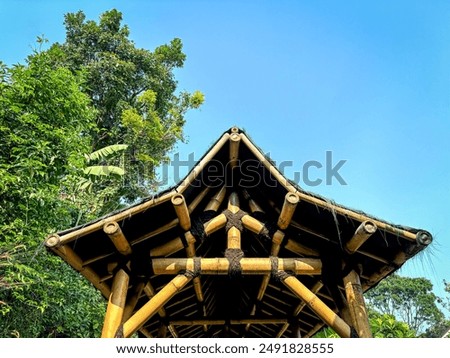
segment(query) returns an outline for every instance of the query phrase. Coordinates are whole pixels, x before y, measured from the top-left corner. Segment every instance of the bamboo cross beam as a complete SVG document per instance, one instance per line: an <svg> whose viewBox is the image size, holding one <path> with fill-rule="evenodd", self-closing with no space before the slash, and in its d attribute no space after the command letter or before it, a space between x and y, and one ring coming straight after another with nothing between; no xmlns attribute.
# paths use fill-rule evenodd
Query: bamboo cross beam
<svg viewBox="0 0 450 358"><path fill-rule="evenodd" d="M128 319L123 325L123 333L124 337L129 337L135 333L138 330L157 312L190 281L193 277L189 275L180 274L175 277L143 306Z"/></svg>
<svg viewBox="0 0 450 358"><path fill-rule="evenodd" d="M178 217L180 227L185 231L186 231L190 230L191 226L191 222L190 215L184 196L181 194L176 194L172 197L171 201L175 209L177 217Z"/></svg>
<svg viewBox="0 0 450 358"><path fill-rule="evenodd" d="M287 287L298 297L326 324L330 327L343 338L351 338L351 329L349 325L332 310L310 290L295 277L293 276L287 276L282 282Z"/></svg>
<svg viewBox="0 0 450 358"><path fill-rule="evenodd" d="M371 221L367 220L362 222L355 232L352 238L347 242L345 247L347 252L351 254L355 253L364 243L370 236L376 232L377 228L376 224Z"/></svg>
<svg viewBox="0 0 450 358"><path fill-rule="evenodd" d="M119 253L123 255L129 255L132 253L132 249L128 241L125 237L120 227L117 222L113 221L108 221L103 225L103 230L109 237Z"/></svg>
<svg viewBox="0 0 450 358"><path fill-rule="evenodd" d="M286 229L289 226L297 205L299 201L299 198L297 194L290 192L288 192L285 197L282 209L280 214L279 217L277 225L282 230Z"/></svg>
<svg viewBox="0 0 450 358"><path fill-rule="evenodd" d="M231 133L229 141L230 145L229 154L229 162L230 166L232 169L236 166L238 162L239 148L240 138L240 134L236 133Z"/></svg>
<svg viewBox="0 0 450 358"><path fill-rule="evenodd" d="M364 338L371 338L372 336L371 330L368 318L367 311L364 300L363 293L359 276L353 269L344 279L345 291L351 317L352 325L355 329L359 337Z"/></svg>
<svg viewBox="0 0 450 358"><path fill-rule="evenodd" d="M125 307L127 294L129 281L129 276L124 270L120 269L115 275L114 278L111 293L109 299L103 326L101 338L111 338L115 337L119 327L121 325Z"/></svg>
<svg viewBox="0 0 450 358"><path fill-rule="evenodd" d="M191 258L155 258L151 260L154 275L175 275L184 270L191 271L195 271L195 260L198 260L200 265L200 274L209 275L225 275L229 273L229 268L230 264L228 258L199 258L195 259ZM322 266L320 259L310 258L278 258L278 270L293 272L297 275L320 275ZM240 259L240 265L242 270L242 274L257 275L272 274L272 262L271 258L244 258Z"/></svg>

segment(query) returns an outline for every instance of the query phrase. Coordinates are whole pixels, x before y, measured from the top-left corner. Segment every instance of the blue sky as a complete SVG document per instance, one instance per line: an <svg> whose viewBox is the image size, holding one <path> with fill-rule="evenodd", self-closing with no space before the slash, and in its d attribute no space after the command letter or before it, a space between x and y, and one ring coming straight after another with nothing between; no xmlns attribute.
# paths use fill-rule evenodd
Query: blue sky
<svg viewBox="0 0 450 358"><path fill-rule="evenodd" d="M293 161L285 174L292 178L308 161L315 160L325 164L326 152L331 150L334 163L346 160L339 172L348 185L342 185L335 180L326 186L324 170L316 169L309 173L310 179L323 179L323 184L314 187L298 182L303 188L394 223L425 229L433 233L435 241L426 255L405 265L401 274L431 278L440 294L443 279L450 280L450 231L448 226L450 193L450 3L446 1L267 1L55 1L12 1L0 0L0 60L10 65L23 61L35 45L35 37L43 35L51 42L64 42L63 14L83 9L89 19L97 20L101 13L112 8L120 10L137 46L151 50L175 37L182 38L187 59L184 68L176 71L180 89L201 90L207 99L201 110L188 112L185 130L190 142L178 145L181 160L193 152L197 160L223 132L234 125L244 128L254 141L276 161Z"/></svg>

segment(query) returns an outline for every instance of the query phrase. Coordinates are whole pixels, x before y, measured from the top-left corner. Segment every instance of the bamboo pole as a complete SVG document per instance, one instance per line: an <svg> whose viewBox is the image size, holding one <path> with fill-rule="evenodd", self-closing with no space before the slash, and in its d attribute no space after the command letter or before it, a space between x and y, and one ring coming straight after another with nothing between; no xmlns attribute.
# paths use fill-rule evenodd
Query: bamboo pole
<svg viewBox="0 0 450 358"><path fill-rule="evenodd" d="M113 282L112 289L109 299L103 326L102 333L102 338L114 338L118 329L121 324L124 312L128 288L129 280L129 276L122 268L115 274Z"/></svg>
<svg viewBox="0 0 450 358"><path fill-rule="evenodd" d="M186 241L190 243L186 249L186 253L188 258L193 258L196 254L194 243L196 242L195 238L189 230L185 234ZM200 277L194 277L193 282L194 290L196 294L198 302L202 303L204 300L204 296L203 294L201 281Z"/></svg>
<svg viewBox="0 0 450 358"><path fill-rule="evenodd" d="M224 227L226 225L227 221L227 217L223 213L218 215L206 223L204 225L204 230L206 235L208 236Z"/></svg>
<svg viewBox="0 0 450 358"><path fill-rule="evenodd" d="M204 210L205 211L217 211L221 205L226 195L226 188L224 185L217 193L217 194L212 197L207 205Z"/></svg>
<svg viewBox="0 0 450 358"><path fill-rule="evenodd" d="M228 230L227 237L227 248L230 249L240 249L241 247L241 233L237 227L233 226Z"/></svg>
<svg viewBox="0 0 450 358"><path fill-rule="evenodd" d="M189 282L190 282L193 277L184 275L178 275L173 279L151 299L128 319L123 325L124 337L129 337L135 333L138 330L159 310L174 296Z"/></svg>
<svg viewBox="0 0 450 358"><path fill-rule="evenodd" d="M376 232L377 228L376 224L372 221L366 220L360 224L360 225L356 230L353 236L346 244L346 251L351 254L352 254L358 250L370 236Z"/></svg>
<svg viewBox="0 0 450 358"><path fill-rule="evenodd" d="M248 215L244 215L241 219L243 226L247 229L259 235L260 234L267 230L264 224L258 220L247 214Z"/></svg>
<svg viewBox="0 0 450 358"><path fill-rule="evenodd" d="M191 223L189 211L184 197L182 194L175 194L172 198L171 200L176 212L179 222L180 227L185 231L189 231L191 227Z"/></svg>
<svg viewBox="0 0 450 358"><path fill-rule="evenodd" d="M132 249L129 243L125 237L120 227L117 222L113 221L108 221L103 225L103 230L108 236L111 240L119 253L123 255L129 255L132 253Z"/></svg>
<svg viewBox="0 0 450 358"><path fill-rule="evenodd" d="M284 247L288 250L296 254L304 256L317 257L321 256L320 255L318 251L310 248L297 242L292 239L288 239Z"/></svg>
<svg viewBox="0 0 450 358"><path fill-rule="evenodd" d="M282 281L290 290L302 300L303 300L310 309L317 314L317 316L343 338L349 338L351 335L351 327L343 320L322 301L312 292L295 277L293 276L289 276Z"/></svg>
<svg viewBox="0 0 450 358"><path fill-rule="evenodd" d="M240 139L240 135L237 133L231 133L229 141L230 145L229 154L229 163L232 170L237 165L238 161L239 147Z"/></svg>
<svg viewBox="0 0 450 358"><path fill-rule="evenodd" d="M278 227L282 230L286 229L289 226L297 205L299 201L299 197L294 193L288 192L285 197L285 198L281 212L279 216L278 223Z"/></svg>
<svg viewBox="0 0 450 358"><path fill-rule="evenodd" d="M278 266L279 270L287 271L291 271L298 275L306 274L307 275L317 275L321 274L321 270L322 264L320 259L306 258L278 258ZM152 264L153 272L158 275L175 275L184 270L194 271L194 259L190 258L156 258L151 260ZM257 275L272 273L272 263L270 258L244 258L239 261L242 269L242 274ZM229 266L229 262L227 258L200 258L200 273L210 275L224 275L228 274Z"/></svg>
<svg viewBox="0 0 450 358"><path fill-rule="evenodd" d="M345 290L350 312L352 323L352 325L355 329L359 337L364 338L371 338L372 336L371 330L367 314L367 311L364 300L363 293L359 276L353 269L344 279Z"/></svg>

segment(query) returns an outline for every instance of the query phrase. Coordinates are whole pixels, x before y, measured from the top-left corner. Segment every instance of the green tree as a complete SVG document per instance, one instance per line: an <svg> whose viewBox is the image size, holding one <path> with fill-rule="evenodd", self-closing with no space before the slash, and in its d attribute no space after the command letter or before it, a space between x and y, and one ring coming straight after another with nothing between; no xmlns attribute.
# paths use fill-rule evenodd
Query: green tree
<svg viewBox="0 0 450 358"><path fill-rule="evenodd" d="M86 19L84 12L70 13L65 16L66 39L64 43L52 46L62 50L64 55L56 57L54 61L63 63L75 73L82 71L87 75L84 90L89 96L97 111L96 126L92 131L92 152L107 146L122 143L128 145L126 153L126 172L118 186L110 182L105 186L110 192L108 201L118 205L124 202L130 202L153 193L157 188L155 184L155 168L163 161L167 159L167 154L179 140L184 140L183 131L186 112L192 108L198 108L204 100L203 94L197 91L191 94L185 91L178 91L174 74L174 70L183 66L186 57L182 50L181 40L176 38L169 43L158 47L153 51L137 48L129 38L130 31L126 25L122 25L122 14L115 9L102 14L98 22ZM106 206L103 214L112 208Z"/></svg>
<svg viewBox="0 0 450 358"><path fill-rule="evenodd" d="M69 177L79 175L83 169L82 154L90 149L89 133L94 125L95 112L90 105L90 99L80 91L81 77L76 77L67 69L54 64L53 57L58 56L57 49L47 52L37 52L28 58L26 65L17 65L10 68L0 65L0 136L2 143L0 147L0 311L1 318L0 336L5 337L13 335L22 337L65 336L92 336L97 331L101 316L100 309L103 301L91 287L57 258L47 254L42 245L43 238L49 233L73 225L77 212L72 202L66 199L72 194L72 188L66 184Z"/></svg>
<svg viewBox="0 0 450 358"><path fill-rule="evenodd" d="M438 298L433 292L433 285L427 278L414 278L404 277L394 274L380 282L380 284L366 293L366 297L371 307L382 314L386 314L394 317L400 321L404 322L413 330L419 334L423 333L426 329L437 324L443 320L444 316L437 305Z"/></svg>
<svg viewBox="0 0 450 358"><path fill-rule="evenodd" d="M412 338L416 337L415 331L410 328L407 323L398 321L393 315L387 314L381 314L375 311L371 311L369 315L369 320L372 332L374 338Z"/></svg>

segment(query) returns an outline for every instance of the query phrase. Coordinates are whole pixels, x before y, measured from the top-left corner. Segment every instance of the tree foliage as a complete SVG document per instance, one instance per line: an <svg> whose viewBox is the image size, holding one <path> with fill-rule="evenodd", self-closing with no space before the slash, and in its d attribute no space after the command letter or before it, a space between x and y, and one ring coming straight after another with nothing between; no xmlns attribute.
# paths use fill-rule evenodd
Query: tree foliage
<svg viewBox="0 0 450 358"><path fill-rule="evenodd" d="M176 39L151 51L137 48L129 38L129 28L121 24L122 16L116 9L103 13L98 23L86 20L83 12L65 15L66 41L61 44L55 44L45 51L35 51L23 65L8 66L0 64L0 201L0 337L37 337L59 336L74 337L94 337L99 335L104 313L105 303L96 290L60 259L47 253L42 244L48 234L77 225L118 208L155 190L153 183L154 169L173 147L177 140L182 140L186 112L201 105L204 96L199 92L189 93L178 90L173 70L181 67L185 59L180 39ZM44 38L38 38L39 45L44 44Z"/></svg>
<svg viewBox="0 0 450 358"><path fill-rule="evenodd" d="M167 159L167 152L172 149L177 141L184 139L183 132L186 112L192 108L198 108L203 102L203 94L197 91L191 94L185 91L178 92L174 74L174 70L183 66L186 56L182 51L182 41L176 38L168 44L161 45L153 51L137 48L129 38L130 32L127 26L122 24L122 14L115 9L102 14L98 22L87 20L83 11L65 15L66 41L62 44L55 44L54 47L61 49L65 56L56 58L75 73L81 70L86 74L85 90L97 111L96 126L92 133L92 152L108 146L123 143L128 145L126 153L126 171L110 200L131 202L156 190L154 178L155 169L163 160ZM113 183L108 183L110 190Z"/></svg>
<svg viewBox="0 0 450 358"><path fill-rule="evenodd" d="M394 274L385 279L376 287L370 290L365 294L371 307L382 314L386 314L396 318L401 321L406 323L410 328L419 334L424 332L428 328L437 324L444 319L444 315L437 306L438 298L433 292L433 286L429 279L423 278L416 278L404 277Z"/></svg>

